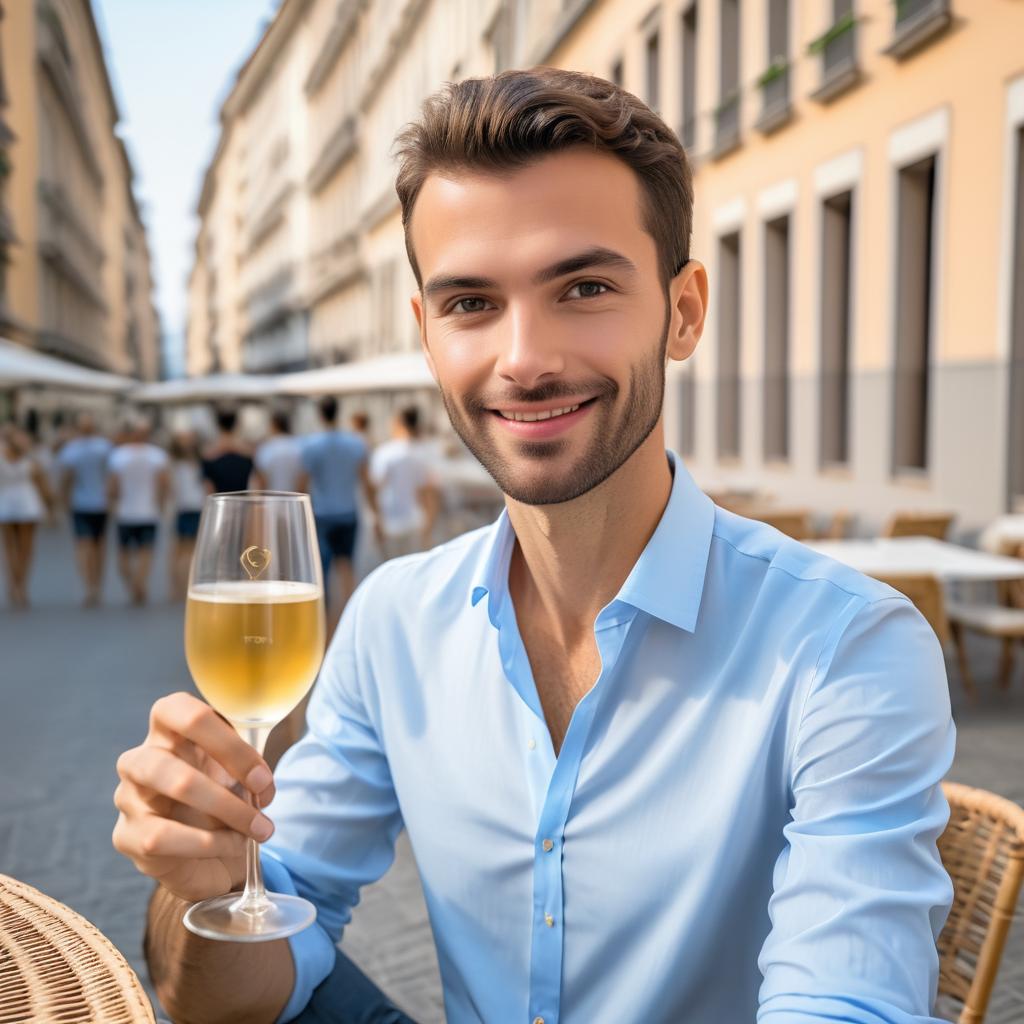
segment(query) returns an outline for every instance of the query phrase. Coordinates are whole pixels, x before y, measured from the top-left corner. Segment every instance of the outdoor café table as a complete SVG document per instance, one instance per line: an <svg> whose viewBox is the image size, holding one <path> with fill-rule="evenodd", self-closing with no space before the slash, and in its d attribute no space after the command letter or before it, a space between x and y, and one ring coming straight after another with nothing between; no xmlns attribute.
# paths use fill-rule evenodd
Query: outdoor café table
<svg viewBox="0 0 1024 1024"><path fill-rule="evenodd" d="M154 1024L154 1015L138 978L116 948L93 925L66 906L27 885L0 874L0 1024Z"/></svg>
<svg viewBox="0 0 1024 1024"><path fill-rule="evenodd" d="M980 583L1024 578L1024 560L990 553L926 537L897 537L862 540L833 540L808 542L809 547L870 576L888 576L900 574L931 574L944 583L955 582Z"/></svg>

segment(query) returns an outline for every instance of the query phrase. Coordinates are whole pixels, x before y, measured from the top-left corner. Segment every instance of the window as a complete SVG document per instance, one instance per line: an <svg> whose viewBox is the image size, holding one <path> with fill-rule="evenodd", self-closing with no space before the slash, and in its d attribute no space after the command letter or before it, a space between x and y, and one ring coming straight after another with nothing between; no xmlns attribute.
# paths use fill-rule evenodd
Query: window
<svg viewBox="0 0 1024 1024"><path fill-rule="evenodd" d="M623 87L624 81L624 72L623 59L616 60L612 67L610 77L612 82L619 87Z"/></svg>
<svg viewBox="0 0 1024 1024"><path fill-rule="evenodd" d="M790 9L789 0L768 0L768 47L766 68L757 81L761 91L762 108L756 127L766 134L777 129L788 121L791 113L790 96L790 61L789 57Z"/></svg>
<svg viewBox="0 0 1024 1024"><path fill-rule="evenodd" d="M1024 122L1017 127L1013 142L1016 168L1013 199L1013 241L1011 279L1010 368L1009 479L1009 492L1012 509L1018 503L1024 503Z"/></svg>
<svg viewBox="0 0 1024 1024"><path fill-rule="evenodd" d="M684 148L691 149L696 145L697 111L697 53L698 3L694 0L682 15L681 49L682 91L681 101L682 121L680 136Z"/></svg>
<svg viewBox="0 0 1024 1024"><path fill-rule="evenodd" d="M894 14L893 39L884 52L898 59L908 57L949 28L952 23L949 0L899 0L894 5Z"/></svg>
<svg viewBox="0 0 1024 1024"><path fill-rule="evenodd" d="M741 304L741 234L737 232L720 237L718 244L719 270L718 319L717 437L719 458L731 458L740 456L740 328Z"/></svg>
<svg viewBox="0 0 1024 1024"><path fill-rule="evenodd" d="M899 170L897 189L896 318L893 465L895 470L926 469L928 464L927 430L930 393L930 365L934 207L936 156L930 156Z"/></svg>
<svg viewBox="0 0 1024 1024"><path fill-rule="evenodd" d="M856 30L857 20L853 10L853 0L832 0L832 24L826 32L811 43L808 49L810 54L821 56L821 85L811 96L816 100L823 103L830 102L845 92L859 81L860 75L856 54Z"/></svg>
<svg viewBox="0 0 1024 1024"><path fill-rule="evenodd" d="M740 21L739 0L720 0L719 104L715 112L715 133L714 156L723 156L739 145L740 82Z"/></svg>
<svg viewBox="0 0 1024 1024"><path fill-rule="evenodd" d="M660 33L656 30L648 35L645 48L646 60L646 93L648 107L657 112L660 108Z"/></svg>
<svg viewBox="0 0 1024 1024"><path fill-rule="evenodd" d="M679 426L679 454L685 457L692 457L695 452L696 401L696 383L694 367L689 361L678 374Z"/></svg>
<svg viewBox="0 0 1024 1024"><path fill-rule="evenodd" d="M763 382L764 446L763 454L766 461L788 460L789 415L790 251L790 228L788 215L766 222L764 240L764 378Z"/></svg>
<svg viewBox="0 0 1024 1024"><path fill-rule="evenodd" d="M822 206L821 301L820 415L821 465L847 464L849 460L850 345L851 277L851 239L853 196L850 190L825 200Z"/></svg>

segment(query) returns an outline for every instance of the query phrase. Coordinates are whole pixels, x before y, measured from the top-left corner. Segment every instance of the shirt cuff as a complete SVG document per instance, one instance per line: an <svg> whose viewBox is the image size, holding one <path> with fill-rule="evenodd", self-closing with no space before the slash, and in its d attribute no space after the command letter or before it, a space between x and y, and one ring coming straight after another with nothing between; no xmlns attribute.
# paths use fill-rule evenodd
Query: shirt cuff
<svg viewBox="0 0 1024 1024"><path fill-rule="evenodd" d="M276 1023L285 1024L298 1016L307 1005L315 989L326 979L333 969L336 957L335 947L327 933L318 923L314 923L288 939L295 967L295 983L290 997ZM299 895L286 867L269 852L261 850L261 861L264 877L264 883L267 890L291 895Z"/></svg>

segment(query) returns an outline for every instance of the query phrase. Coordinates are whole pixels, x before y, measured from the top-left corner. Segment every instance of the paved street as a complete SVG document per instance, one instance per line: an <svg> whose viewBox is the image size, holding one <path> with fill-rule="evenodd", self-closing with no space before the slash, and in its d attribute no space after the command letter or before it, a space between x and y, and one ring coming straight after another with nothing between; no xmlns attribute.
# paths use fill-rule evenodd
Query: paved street
<svg viewBox="0 0 1024 1024"><path fill-rule="evenodd" d="M0 869L69 904L96 924L115 943L145 980L141 951L142 919L150 886L109 844L115 813L111 803L117 754L143 737L149 707L158 696L189 684L181 643L181 607L163 603L162 572L153 591L161 598L146 609L129 608L113 572L108 575L107 606L83 612L66 529L43 534L33 580L34 609L23 614L0 610L0 691L4 697L0 719L3 782L0 788ZM417 1021L427 1024L443 1020L436 962L411 852L403 841L395 866L383 881L366 892L343 946ZM996 790L1024 804L1024 658L1020 659L1011 696L985 699L977 710L958 707L959 750L952 778ZM1018 913L987 1024L1019 1024L1024 1017L1024 929ZM990 691L996 658L980 639L972 645L972 658L981 687ZM960 695L955 667L950 666L955 698Z"/></svg>

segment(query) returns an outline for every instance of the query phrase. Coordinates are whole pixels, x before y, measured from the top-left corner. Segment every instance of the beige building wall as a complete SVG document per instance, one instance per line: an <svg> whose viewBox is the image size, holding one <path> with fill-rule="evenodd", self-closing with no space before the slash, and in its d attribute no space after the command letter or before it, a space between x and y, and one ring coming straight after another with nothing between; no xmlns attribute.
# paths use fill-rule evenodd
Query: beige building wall
<svg viewBox="0 0 1024 1024"><path fill-rule="evenodd" d="M5 196L13 235L5 281L5 333L23 343L77 363L150 379L159 373L159 326L152 300L152 280L145 231L134 196L132 168L116 129L119 117L88 0L26 0L5 4L0 39L7 100L6 121L14 137L7 151L10 166Z"/></svg>
<svg viewBox="0 0 1024 1024"><path fill-rule="evenodd" d="M615 78L654 106L688 143L696 190L692 253L710 272L711 306L704 341L688 365L670 367L665 414L668 437L706 487L769 491L782 506L853 511L868 532L895 509L949 509L968 532L1024 497L1024 411L1024 370L1011 393L1012 359L1024 366L1024 301L1012 305L1024 277L1023 155L1024 151L1024 8L1013 0L853 0L850 18L832 19L839 6L817 0L665 0L657 5L621 0L286 0L225 105L225 138L242 138L236 194L244 224L263 221L266 232L240 231L237 284L229 286L221 250L201 246L209 288L240 310L230 342L243 352L233 366L283 366L297 358L299 309L311 366L411 348L417 342L407 300L415 285L405 257L391 154L395 134L443 81L541 62ZM261 359L245 361L261 312L252 301L266 282L277 282L277 335L263 338ZM200 240L216 229L219 198L204 215ZM217 167L217 195L229 177Z"/></svg>

